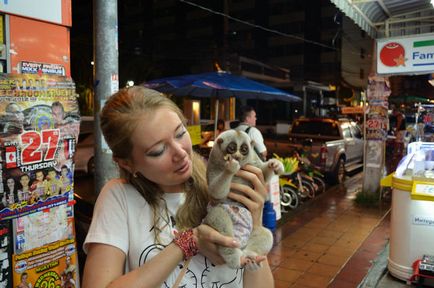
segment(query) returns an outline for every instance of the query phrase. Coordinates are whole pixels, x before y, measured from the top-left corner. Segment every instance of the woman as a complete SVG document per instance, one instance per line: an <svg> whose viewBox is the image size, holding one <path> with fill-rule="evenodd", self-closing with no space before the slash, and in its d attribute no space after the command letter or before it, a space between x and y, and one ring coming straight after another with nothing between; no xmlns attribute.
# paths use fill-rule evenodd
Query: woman
<svg viewBox="0 0 434 288"><path fill-rule="evenodd" d="M65 165L64 164L61 168L61 173L60 180L62 184L61 189L61 193L63 194L68 192L72 189L72 185L71 174L69 168Z"/></svg>
<svg viewBox="0 0 434 288"><path fill-rule="evenodd" d="M111 180L104 187L97 200L92 221L84 246L87 256L84 272L83 288L118 287L216 287L212 285L231 287L273 287L272 275L265 256L257 257L256 261L263 266L255 271L229 269L218 254L216 244L235 248L239 245L231 238L223 236L201 222L205 215L208 200L204 161L192 151L191 140L185 126L186 121L178 107L171 101L158 92L141 87L132 87L115 93L106 103L101 113L101 126L105 139L113 154L113 159L119 166L122 179ZM258 168L247 166L237 174L249 180L254 188L244 185L232 184L231 188L239 191L242 195L230 193L231 198L242 203L251 211L255 225L262 225L261 216L266 190L262 176ZM183 259L192 262L186 263Z"/></svg>
<svg viewBox="0 0 434 288"><path fill-rule="evenodd" d="M30 197L31 197L30 186L30 178L28 174L24 174L20 176L20 181L21 187L18 191L18 198L20 202L25 201L29 201Z"/></svg>
<svg viewBox="0 0 434 288"><path fill-rule="evenodd" d="M28 274L29 273L25 272L21 274L20 279L21 277L21 282L15 287L17 288L32 288L32 284L29 282L28 281Z"/></svg>
<svg viewBox="0 0 434 288"><path fill-rule="evenodd" d="M18 188L16 184L16 182L14 178L10 177L11 178L7 178L6 183L7 184L6 186L8 191L5 192L7 205L8 206L10 207L14 205L12 204L19 203L18 194Z"/></svg>

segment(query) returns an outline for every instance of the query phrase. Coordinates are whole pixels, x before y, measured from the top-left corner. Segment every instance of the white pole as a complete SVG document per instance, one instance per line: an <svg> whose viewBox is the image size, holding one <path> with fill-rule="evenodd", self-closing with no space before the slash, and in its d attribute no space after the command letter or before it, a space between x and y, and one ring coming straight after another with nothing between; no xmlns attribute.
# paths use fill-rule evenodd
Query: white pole
<svg viewBox="0 0 434 288"><path fill-rule="evenodd" d="M214 140L215 140L217 132L218 119L219 115L219 100L217 97L215 104L215 115L214 132Z"/></svg>

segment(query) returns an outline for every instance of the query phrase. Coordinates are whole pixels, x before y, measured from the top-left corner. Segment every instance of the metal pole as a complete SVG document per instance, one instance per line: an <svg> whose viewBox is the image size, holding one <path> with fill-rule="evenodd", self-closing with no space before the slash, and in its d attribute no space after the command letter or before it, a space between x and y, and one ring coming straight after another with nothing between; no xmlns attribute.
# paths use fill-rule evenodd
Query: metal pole
<svg viewBox="0 0 434 288"><path fill-rule="evenodd" d="M304 84L302 88L303 92L303 116L308 117L311 115L307 115L307 88Z"/></svg>
<svg viewBox="0 0 434 288"><path fill-rule="evenodd" d="M95 136L95 187L97 195L105 183L110 179L118 176L118 171L112 160L112 153L108 148L101 134L100 125L99 113L105 101L108 97L119 89L118 74L118 37L117 0L94 0L94 73L95 96L94 103L94 112L95 126L94 130Z"/></svg>

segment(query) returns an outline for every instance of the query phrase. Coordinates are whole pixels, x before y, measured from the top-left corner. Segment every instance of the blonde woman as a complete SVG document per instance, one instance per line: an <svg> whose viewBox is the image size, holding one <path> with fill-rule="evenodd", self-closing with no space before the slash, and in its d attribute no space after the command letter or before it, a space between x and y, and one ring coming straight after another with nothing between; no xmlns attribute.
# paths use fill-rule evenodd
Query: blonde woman
<svg viewBox="0 0 434 288"><path fill-rule="evenodd" d="M216 245L223 245L229 247L237 247L238 243L233 239L220 234L201 222L206 213L206 208L208 201L204 162L192 149L191 139L185 125L186 121L178 107L171 101L156 91L136 86L116 92L106 103L101 113L101 128L106 141L113 152L113 158L120 168L121 179L114 179L108 182L102 190L97 200L91 225L84 246L87 256L83 278L83 288L123 287L274 287L273 278L265 255L257 258L262 267L255 271L240 269L235 270L228 268L218 254ZM242 195L231 193L231 198L244 204L252 213L255 225L263 225L261 216L266 190L261 172L254 167L247 166L238 175L249 180L254 188L244 185L238 188Z"/></svg>

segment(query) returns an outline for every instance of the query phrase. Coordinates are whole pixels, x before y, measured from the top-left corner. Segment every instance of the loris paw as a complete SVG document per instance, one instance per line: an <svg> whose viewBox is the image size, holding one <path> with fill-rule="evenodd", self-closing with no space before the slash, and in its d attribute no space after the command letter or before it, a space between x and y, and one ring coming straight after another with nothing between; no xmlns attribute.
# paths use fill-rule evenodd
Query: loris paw
<svg viewBox="0 0 434 288"><path fill-rule="evenodd" d="M284 173L284 167L282 163L278 160L273 158L268 161L268 167L273 170L275 174L280 175Z"/></svg>
<svg viewBox="0 0 434 288"><path fill-rule="evenodd" d="M225 165L225 169L229 171L234 174L241 168L239 162L233 158L232 157L230 154L228 154L224 156L224 160L226 161Z"/></svg>
<svg viewBox="0 0 434 288"><path fill-rule="evenodd" d="M262 267L262 263L260 263L266 259L266 257L264 256L255 256L251 255L253 256L243 256L241 260L241 262L242 266L246 268L249 271L255 271Z"/></svg>

